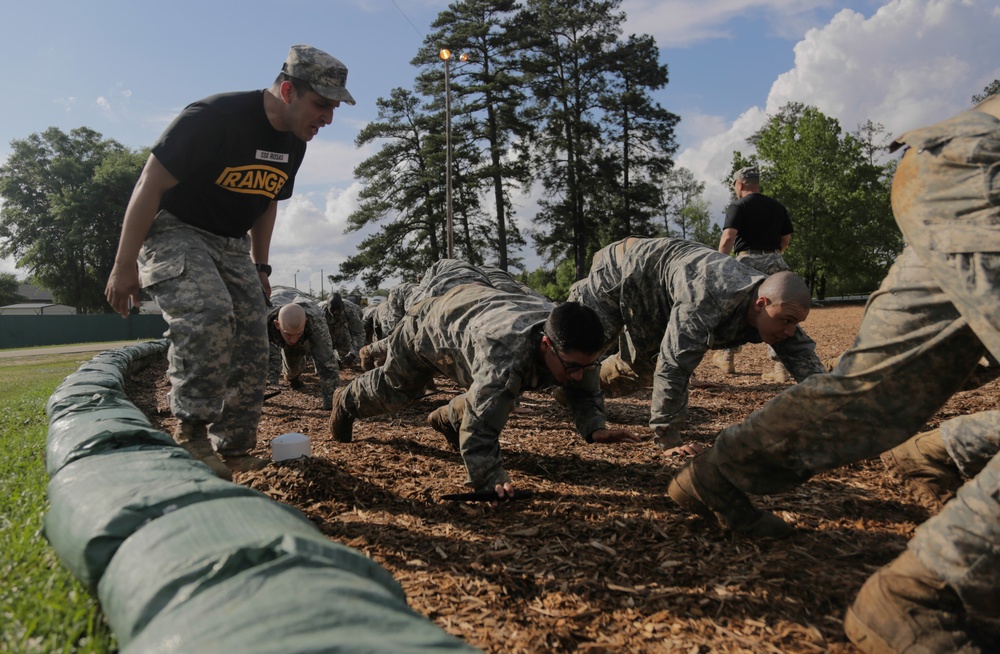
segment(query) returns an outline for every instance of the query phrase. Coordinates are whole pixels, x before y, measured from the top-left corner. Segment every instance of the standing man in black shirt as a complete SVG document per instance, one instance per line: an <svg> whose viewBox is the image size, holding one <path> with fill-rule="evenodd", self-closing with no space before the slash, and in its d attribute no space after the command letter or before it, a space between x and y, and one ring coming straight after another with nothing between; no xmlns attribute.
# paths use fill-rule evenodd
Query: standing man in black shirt
<svg viewBox="0 0 1000 654"><path fill-rule="evenodd" d="M737 200L727 208L724 229L717 249L723 254L734 254L740 262L768 275L781 271L788 271L789 267L782 256L783 251L788 247L793 229L789 214L782 203L760 192L760 177L757 167L744 167L734 174L734 190ZM728 374L735 374L734 357L739 348L721 350L714 357L715 364ZM774 370L762 376L766 381L785 382L790 380L791 376L778 359L773 349L768 348L771 358L775 363Z"/></svg>
<svg viewBox="0 0 1000 654"><path fill-rule="evenodd" d="M222 478L232 479L232 470L245 471L262 467L267 462L248 455L255 442L266 380L268 353L265 298L270 295L268 254L279 201L289 198L308 142L333 119L334 110L342 103L356 104L346 87L347 68L338 60L312 46L293 45L280 73L269 89L215 95L187 106L153 147L126 209L115 263L106 287L106 297L114 310L124 316L140 302L140 288L145 289L158 304L168 324L171 412L179 420L173 438Z"/></svg>

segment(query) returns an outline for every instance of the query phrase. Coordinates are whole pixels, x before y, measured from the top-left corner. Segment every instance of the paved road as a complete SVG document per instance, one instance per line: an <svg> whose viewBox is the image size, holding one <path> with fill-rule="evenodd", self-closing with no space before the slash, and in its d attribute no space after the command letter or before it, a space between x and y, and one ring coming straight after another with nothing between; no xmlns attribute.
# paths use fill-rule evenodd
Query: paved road
<svg viewBox="0 0 1000 654"><path fill-rule="evenodd" d="M36 356L47 356L85 352L100 352L108 350L120 349L144 341L133 340L113 342L99 343L78 344L50 347L37 347L33 348L0 350L0 359L5 358Z"/></svg>

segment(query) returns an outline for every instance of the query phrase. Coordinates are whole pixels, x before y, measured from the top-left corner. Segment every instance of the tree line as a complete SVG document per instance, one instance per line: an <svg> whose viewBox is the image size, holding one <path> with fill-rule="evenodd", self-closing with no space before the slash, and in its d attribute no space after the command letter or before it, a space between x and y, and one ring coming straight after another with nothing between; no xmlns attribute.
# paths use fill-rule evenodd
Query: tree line
<svg viewBox="0 0 1000 654"><path fill-rule="evenodd" d="M454 256L473 263L520 269L522 280L554 299L564 299L571 283L588 273L592 254L610 242L629 236L677 236L716 247L722 228L710 218L702 184L688 170L674 166L674 130L680 118L655 102L651 94L669 83L668 71L651 36L623 34L619 0L460 0L441 13L411 63L417 70L412 89L396 88L376 102L378 117L359 131L356 146L377 145L379 150L354 169L362 185L358 208L349 216L347 231L366 230L367 236L329 280L332 287L359 280L370 296L389 279L413 280L447 252L445 82L439 50L469 55L450 66ZM850 134L813 106L789 102L748 139L748 153L734 152L730 171L720 171L720 181L731 187L733 171L751 163L761 168L763 191L787 205L796 230L785 257L819 297L873 291L903 246L888 203L895 162L882 158L888 138L880 124L869 121ZM0 256L13 256L35 284L50 290L55 300L86 312L109 312L102 293L114 259L122 215L149 150L132 150L83 126L67 134L56 128L11 143L12 153L0 170ZM530 239L549 267L525 272L520 252ZM537 212L521 219L514 204L518 193L539 197ZM996 80L972 101L998 91Z"/></svg>

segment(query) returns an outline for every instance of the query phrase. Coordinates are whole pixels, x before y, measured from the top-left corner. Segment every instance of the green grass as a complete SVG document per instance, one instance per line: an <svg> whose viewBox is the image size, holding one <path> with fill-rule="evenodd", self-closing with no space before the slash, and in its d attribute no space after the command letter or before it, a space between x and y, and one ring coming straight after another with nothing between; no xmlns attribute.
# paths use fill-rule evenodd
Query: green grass
<svg viewBox="0 0 1000 654"><path fill-rule="evenodd" d="M0 359L0 652L29 653L82 652L115 652L118 647L100 612L98 603L62 565L42 534L43 519L47 510L46 487L48 479L43 463L48 422L44 411L48 398L65 377L91 358L85 353L79 354Z"/></svg>

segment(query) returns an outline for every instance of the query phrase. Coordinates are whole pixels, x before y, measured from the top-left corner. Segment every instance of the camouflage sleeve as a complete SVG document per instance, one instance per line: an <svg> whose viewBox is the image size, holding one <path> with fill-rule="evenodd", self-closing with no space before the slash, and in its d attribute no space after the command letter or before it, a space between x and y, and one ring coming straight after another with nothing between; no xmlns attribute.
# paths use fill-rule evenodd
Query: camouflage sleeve
<svg viewBox="0 0 1000 654"><path fill-rule="evenodd" d="M311 337L309 342L311 355L315 364L320 381L322 392L328 395L332 393L339 381L339 358L335 352L329 330L323 317L314 315L307 310L307 318L310 324Z"/></svg>
<svg viewBox="0 0 1000 654"><path fill-rule="evenodd" d="M578 431L589 443L591 434L595 431L606 427L604 395L600 388L600 372L598 367L585 372L583 379L579 382L570 382L564 386L567 400Z"/></svg>
<svg viewBox="0 0 1000 654"><path fill-rule="evenodd" d="M706 315L696 306L681 304L673 307L669 321L661 342L654 373L649 426L666 445L681 445L684 440L669 428L683 418L687 409L689 380L709 348L709 338L712 331L706 324Z"/></svg>
<svg viewBox="0 0 1000 654"><path fill-rule="evenodd" d="M819 373L825 373L826 369L815 353L816 344L801 328L797 328L793 336L772 346L781 361L798 383L811 375Z"/></svg>
<svg viewBox="0 0 1000 654"><path fill-rule="evenodd" d="M475 371L474 380L467 393L468 402L459 435L461 452L468 474L466 483L478 491L494 489L495 485L509 482L510 478L503 469L499 440L500 434L510 415L521 389L520 378L510 373L509 369L486 357L477 357L486 365L479 365Z"/></svg>
<svg viewBox="0 0 1000 654"><path fill-rule="evenodd" d="M350 350L356 357L361 349L365 344L366 338L364 323L360 314L356 313L348 312L348 329L350 334L351 346Z"/></svg>

